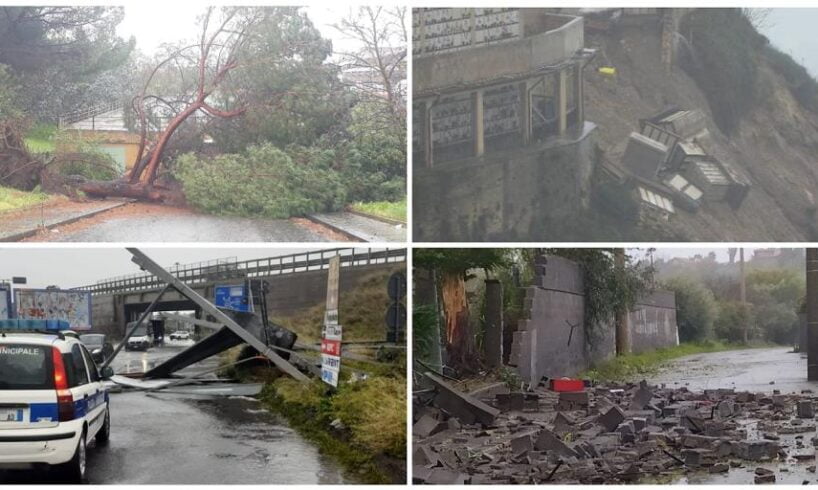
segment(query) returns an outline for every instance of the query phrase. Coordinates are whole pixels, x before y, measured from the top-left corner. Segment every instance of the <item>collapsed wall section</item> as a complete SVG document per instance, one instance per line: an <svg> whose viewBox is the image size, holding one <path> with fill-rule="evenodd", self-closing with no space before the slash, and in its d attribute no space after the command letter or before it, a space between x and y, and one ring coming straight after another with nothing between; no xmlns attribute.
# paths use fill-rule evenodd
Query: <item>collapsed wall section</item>
<svg viewBox="0 0 818 490"><path fill-rule="evenodd" d="M614 355L615 351L614 325L612 321L588 328L585 321L585 293L582 270L578 264L562 257L547 256L545 266L538 266L533 285L526 288L523 317L513 335L509 365L516 366L522 379L531 383L539 382L545 376L552 378L575 375ZM678 331L676 321L675 294L668 291L657 291L640 299L628 316L632 352L637 353L653 349L678 345Z"/></svg>

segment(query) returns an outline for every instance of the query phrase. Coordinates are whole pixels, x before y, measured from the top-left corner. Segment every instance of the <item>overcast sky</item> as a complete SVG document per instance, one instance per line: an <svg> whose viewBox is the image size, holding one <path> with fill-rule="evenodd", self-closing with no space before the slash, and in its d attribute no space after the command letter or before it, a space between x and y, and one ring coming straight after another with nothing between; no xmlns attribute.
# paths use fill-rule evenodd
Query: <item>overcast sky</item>
<svg viewBox="0 0 818 490"><path fill-rule="evenodd" d="M28 278L27 288L44 288L50 285L56 285L65 289L93 284L102 279L142 272L131 260L132 255L123 248L0 248L0 280L7 280L14 276L23 276ZM168 267L177 263L186 264L231 257L235 257L239 260L245 260L286 255L321 248L277 249L225 248L142 248L141 250L163 267Z"/></svg>
<svg viewBox="0 0 818 490"><path fill-rule="evenodd" d="M152 53L163 43L195 38L199 33L196 20L207 9L204 5L196 8L195 3L176 1L162 3L162 15L157 15L157 8L155 4L146 2L141 4L132 3L125 6L125 17L116 31L125 38L132 36L136 38L137 48L147 54ZM332 39L334 50L353 50L359 46L349 39L330 26L336 23L349 12L350 6L329 7L325 6L308 6L303 8L323 37Z"/></svg>
<svg viewBox="0 0 818 490"><path fill-rule="evenodd" d="M818 25L818 8L783 8L779 9L764 9L769 11L761 30L777 48L790 55L809 70L813 77L818 77L818 37L816 33L816 25Z"/></svg>

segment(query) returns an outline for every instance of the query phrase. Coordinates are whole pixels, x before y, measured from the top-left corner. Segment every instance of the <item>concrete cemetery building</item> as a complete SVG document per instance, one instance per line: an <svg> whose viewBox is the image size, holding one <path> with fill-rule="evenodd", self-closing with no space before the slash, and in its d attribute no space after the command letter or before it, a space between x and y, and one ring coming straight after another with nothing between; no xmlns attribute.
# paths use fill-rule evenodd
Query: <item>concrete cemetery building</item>
<svg viewBox="0 0 818 490"><path fill-rule="evenodd" d="M583 69L594 53L584 48L583 17L549 13L541 9L477 8L414 9L413 10L413 137L415 234L419 240L470 240L530 238L531 230L544 227L546 211L551 220L570 215L585 204L592 167L592 148L589 137L595 126L585 121L583 105Z"/></svg>

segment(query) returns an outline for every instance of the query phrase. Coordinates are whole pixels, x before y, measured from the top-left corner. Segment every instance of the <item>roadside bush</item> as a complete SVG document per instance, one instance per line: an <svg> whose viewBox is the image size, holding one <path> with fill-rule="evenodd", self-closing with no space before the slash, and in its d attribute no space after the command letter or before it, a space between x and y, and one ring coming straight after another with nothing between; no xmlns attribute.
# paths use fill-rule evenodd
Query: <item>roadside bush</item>
<svg viewBox="0 0 818 490"><path fill-rule="evenodd" d="M69 156L58 157L55 168L59 174L66 177L71 176L81 176L90 180L112 180L120 176L120 170L115 160L109 155L103 152L96 152L90 151L83 153L73 153Z"/></svg>
<svg viewBox="0 0 818 490"><path fill-rule="evenodd" d="M382 103L373 101L367 101L357 104L352 111L352 122L348 128L352 139L342 171L344 181L351 201L399 201L406 197L406 131L403 125L393 119Z"/></svg>
<svg viewBox="0 0 818 490"><path fill-rule="evenodd" d="M338 210L346 201L346 193L338 175L321 159L297 163L286 153L270 144L251 146L242 154L227 154L205 159L191 153L183 154L175 160L172 171L175 178L181 182L188 202L200 210L218 214L281 219L313 212Z"/></svg>
<svg viewBox="0 0 818 490"><path fill-rule="evenodd" d="M740 302L734 301L726 301L718 303L718 315L714 324L714 332L717 339L732 343L742 343L744 339L744 330L745 326L752 330L753 326L750 309ZM753 336L751 331L749 336Z"/></svg>
<svg viewBox="0 0 818 490"><path fill-rule="evenodd" d="M712 292L698 283L682 277L676 277L665 282L664 286L676 293L677 319L680 341L684 342L699 341L712 338L713 326L718 314L717 306Z"/></svg>

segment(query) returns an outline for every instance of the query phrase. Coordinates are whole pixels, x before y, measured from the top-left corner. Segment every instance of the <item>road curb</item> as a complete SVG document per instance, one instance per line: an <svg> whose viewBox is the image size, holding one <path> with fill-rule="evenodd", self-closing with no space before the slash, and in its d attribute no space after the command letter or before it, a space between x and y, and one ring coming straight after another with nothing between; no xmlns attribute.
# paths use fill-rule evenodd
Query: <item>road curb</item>
<svg viewBox="0 0 818 490"><path fill-rule="evenodd" d="M351 209L347 209L346 211L352 214L371 219L383 222L389 224L394 225L398 225L407 226L407 223L402 221L390 218L375 215Z"/></svg>
<svg viewBox="0 0 818 490"><path fill-rule="evenodd" d="M359 236L352 233L347 230L325 221L311 214L308 214L303 216L309 220L320 225L328 228L334 231L343 235L352 240L362 242L367 242L369 241Z"/></svg>
<svg viewBox="0 0 818 490"><path fill-rule="evenodd" d="M126 201L122 201L113 206L105 208L93 210L81 215L75 216L58 222L52 223L44 227L46 229L50 229L54 227L62 226L73 223L80 220L92 217L103 212L118 208L135 201L131 200L128 200ZM39 227L16 233L12 235L0 236L0 242L16 242L35 235L40 229Z"/></svg>

